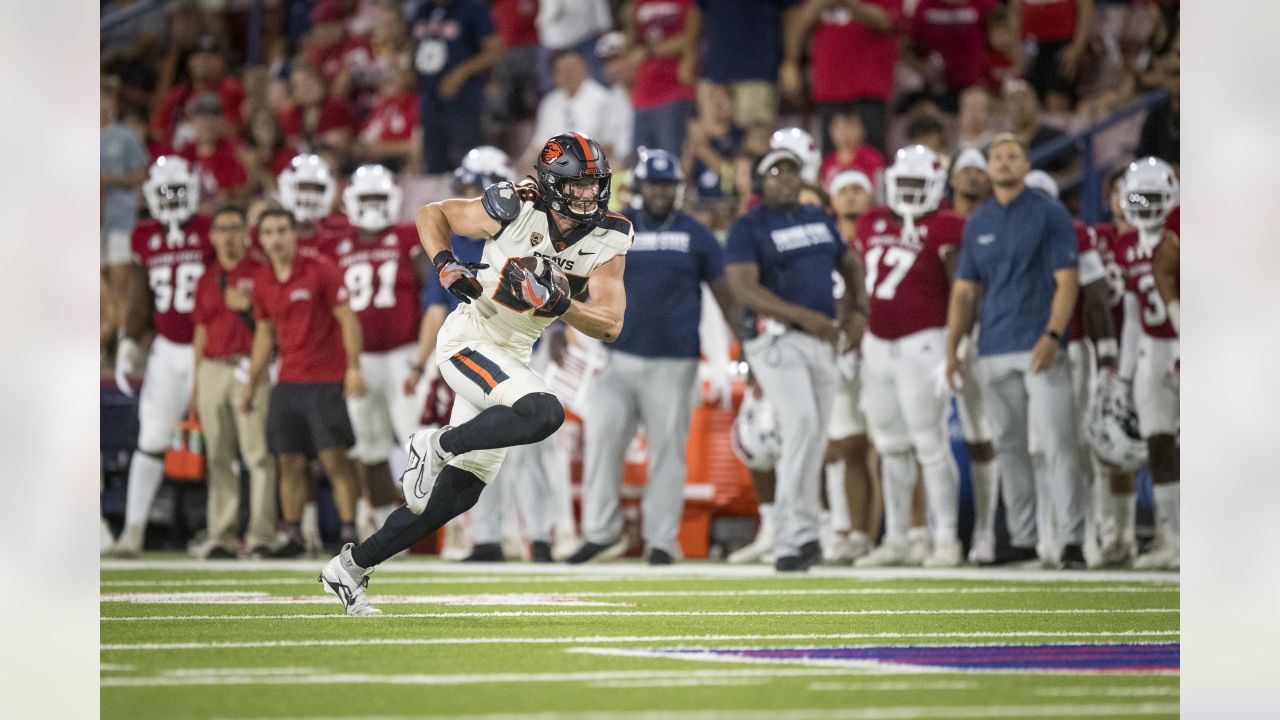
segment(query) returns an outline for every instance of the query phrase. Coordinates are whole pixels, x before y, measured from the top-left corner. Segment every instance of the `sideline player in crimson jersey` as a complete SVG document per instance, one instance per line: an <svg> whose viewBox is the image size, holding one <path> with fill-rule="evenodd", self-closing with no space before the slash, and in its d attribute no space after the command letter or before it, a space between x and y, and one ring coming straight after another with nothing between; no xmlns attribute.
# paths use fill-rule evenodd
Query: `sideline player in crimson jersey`
<svg viewBox="0 0 1280 720"><path fill-rule="evenodd" d="M885 515L885 538L880 546L855 564L866 567L907 564L909 558L907 537L917 462L921 465L932 528L933 548L923 562L928 567L954 567L962 562L962 550L957 534L959 476L949 448L946 426L949 395L940 391L936 379L944 359L948 299L963 229L963 220L952 212L937 210L947 178L935 153L920 144L900 149L885 176L888 207L877 208L859 218L857 235L863 247L870 312L868 329L862 345L864 379L862 401L875 446L881 457Z"/></svg>
<svg viewBox="0 0 1280 720"><path fill-rule="evenodd" d="M1173 208L1165 222L1165 235L1163 240L1158 244L1153 252L1153 274L1157 291L1165 305L1169 320L1175 332L1180 335L1180 284L1179 280L1180 260L1180 206Z"/></svg>
<svg viewBox="0 0 1280 720"><path fill-rule="evenodd" d="M388 458L419 428L418 420L424 399L420 385L408 396L403 390L412 366L422 310L418 299L428 265L413 225L394 223L400 211L403 194L389 170L379 164L358 167L342 196L349 227L325 239L322 252L336 262L349 293L349 304L359 320L365 341L359 361L367 390L364 395L346 400L357 442L351 454L363 468L364 491L373 509L373 529L359 528L363 537L373 532L395 508L398 495ZM401 471L407 459L398 457Z"/></svg>
<svg viewBox="0 0 1280 720"><path fill-rule="evenodd" d="M152 165L142 190L152 217L137 224L132 236L133 270L126 317L116 361L116 382L126 395L133 396L131 380L141 353L139 340L143 337L150 306L155 334L148 357L138 409L139 427L137 447L130 461L124 530L106 553L111 557L130 558L141 556L148 514L163 479L163 455L175 425L185 414L193 383L193 317L196 284L215 255L209 239L210 218L195 213L199 203L199 182L186 160L176 156L162 156Z"/></svg>
<svg viewBox="0 0 1280 720"><path fill-rule="evenodd" d="M1165 222L1171 210L1178 204L1179 185L1171 166L1158 158L1148 157L1131 163L1117 187L1119 204L1125 219L1137 229L1118 237L1117 256L1126 271L1126 291L1137 299L1136 311L1142 327L1133 386L1139 428L1148 445L1148 461L1152 473L1157 515L1157 539L1154 547L1135 561L1135 567L1147 569L1177 569L1180 565L1179 539L1180 529L1178 440L1179 422L1179 391L1177 377L1179 358L1179 339L1158 289L1153 266L1153 254L1168 237Z"/></svg>
<svg viewBox="0 0 1280 720"><path fill-rule="evenodd" d="M297 224L296 234L299 254L312 257L326 257L325 250L335 235L341 234L349 228L348 220L343 214L333 210L337 184L328 165L319 155L303 154L295 157L290 164L278 177L277 185L281 205L292 213ZM254 242L258 244L255 229Z"/></svg>

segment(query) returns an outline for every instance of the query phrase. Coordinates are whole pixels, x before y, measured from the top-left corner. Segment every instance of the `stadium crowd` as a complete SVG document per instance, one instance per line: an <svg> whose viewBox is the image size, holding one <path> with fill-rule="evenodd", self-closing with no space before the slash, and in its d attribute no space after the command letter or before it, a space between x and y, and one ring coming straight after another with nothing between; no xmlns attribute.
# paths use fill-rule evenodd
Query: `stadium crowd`
<svg viewBox="0 0 1280 720"><path fill-rule="evenodd" d="M648 563L679 560L690 417L699 404L738 411L729 437L758 498L759 531L725 548L728 562L771 562L782 572L821 564L952 566L1038 560L1048 566L1178 568L1178 2L1171 0L268 0L263 3L111 0L102 4L101 224L103 393L136 396L138 426L128 462L104 474L103 552L136 558L148 544L147 522L181 513L155 502L166 478L182 478L181 455L200 455L207 495L188 549L197 558L300 557L367 537L399 505L405 441L418 428L447 425L453 397L435 367L436 333L459 301L423 251L411 219L418 206L447 197L478 197L495 182L521 182L547 154L547 138L573 132L599 143L613 172L607 206L635 227L626 267L627 311L623 335L607 346L555 323L530 362L581 423L513 451L466 520L448 525L440 552L452 560L602 561L636 549L623 521L623 469L641 448L648 460L639 534ZM1141 468L1154 480L1155 538L1140 556L1134 486ZM1068 139L1137 104L1144 105L1106 147ZM454 235L453 252L462 263L480 262L483 241ZM568 460L582 446L581 512L575 515ZM964 439L957 456L947 433L953 401ZM961 475L967 477L973 507L961 508ZM960 516L972 515L973 534L961 537ZM1091 199L1103 212L1083 222Z"/></svg>

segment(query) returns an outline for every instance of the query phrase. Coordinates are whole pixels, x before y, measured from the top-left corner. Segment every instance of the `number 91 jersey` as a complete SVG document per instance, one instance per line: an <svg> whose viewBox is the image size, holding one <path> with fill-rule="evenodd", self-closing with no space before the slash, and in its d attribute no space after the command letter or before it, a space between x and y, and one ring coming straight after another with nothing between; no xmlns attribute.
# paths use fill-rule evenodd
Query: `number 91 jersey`
<svg viewBox="0 0 1280 720"><path fill-rule="evenodd" d="M350 226L324 240L321 254L333 260L338 266L350 296L349 303L359 320L363 334L365 352L383 352L416 342L421 319L420 286L414 271L414 257L422 251L416 228L411 225L397 225L365 238L360 237L359 230Z"/></svg>
<svg viewBox="0 0 1280 720"><path fill-rule="evenodd" d="M950 289L943 255L947 250L959 251L964 220L948 210L935 211L917 220L914 233L907 233L895 215L886 207L878 207L862 215L857 224L857 239L863 250L869 306L868 331L880 339L893 340L927 329L945 326Z"/></svg>
<svg viewBox="0 0 1280 720"><path fill-rule="evenodd" d="M459 305L453 313L463 324L447 323L442 333L437 358L447 358L466 344L467 336L480 335L477 339L486 340L511 351L527 361L533 344L555 317L537 310L526 304L502 282L504 265L521 257L538 256L556 263L569 279L573 300L586 300L588 279L593 271L615 257L627 254L634 237L631 222L621 215L607 213L590 229L578 226L562 237L548 214L552 211L539 198L521 188L522 201L518 216L485 242L482 262L490 266L477 273L482 289L481 296L469 304Z"/></svg>
<svg viewBox="0 0 1280 720"><path fill-rule="evenodd" d="M216 259L209 240L210 218L204 215L194 215L173 233L168 226L151 219L140 221L133 231L131 242L133 260L144 268L154 299L154 323L157 334L175 343L191 344L194 333L193 313L196 286L207 265Z"/></svg>

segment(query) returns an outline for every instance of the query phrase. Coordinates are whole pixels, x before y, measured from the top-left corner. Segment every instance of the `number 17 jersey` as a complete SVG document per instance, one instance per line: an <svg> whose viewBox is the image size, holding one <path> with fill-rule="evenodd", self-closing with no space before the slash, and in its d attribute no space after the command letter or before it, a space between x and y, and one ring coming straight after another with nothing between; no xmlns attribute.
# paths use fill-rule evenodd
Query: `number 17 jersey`
<svg viewBox="0 0 1280 720"><path fill-rule="evenodd" d="M945 252L959 251L964 222L963 218L947 210L936 211L916 220L914 232L908 232L887 207L876 207L858 219L856 234L864 258L869 309L868 331L880 339L895 340L929 328L945 327L950 284L943 258Z"/></svg>

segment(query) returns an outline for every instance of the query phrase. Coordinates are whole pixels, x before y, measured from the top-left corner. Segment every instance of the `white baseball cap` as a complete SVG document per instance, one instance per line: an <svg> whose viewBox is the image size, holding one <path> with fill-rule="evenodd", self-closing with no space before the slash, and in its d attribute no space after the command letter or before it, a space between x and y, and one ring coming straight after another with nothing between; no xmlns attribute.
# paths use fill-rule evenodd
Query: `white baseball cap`
<svg viewBox="0 0 1280 720"><path fill-rule="evenodd" d="M986 172L987 164L983 154L978 150L974 148L966 148L955 159L952 166L952 172L969 167L976 167Z"/></svg>
<svg viewBox="0 0 1280 720"><path fill-rule="evenodd" d="M1059 197L1059 188L1056 182L1049 174L1042 170L1030 170L1024 177L1024 183L1028 187L1042 191L1056 199Z"/></svg>
<svg viewBox="0 0 1280 720"><path fill-rule="evenodd" d="M856 185L860 186L869 193L873 193L872 183L866 174L858 170L851 169L840 172L833 177L828 187L828 194L834 196L844 188L850 185Z"/></svg>

